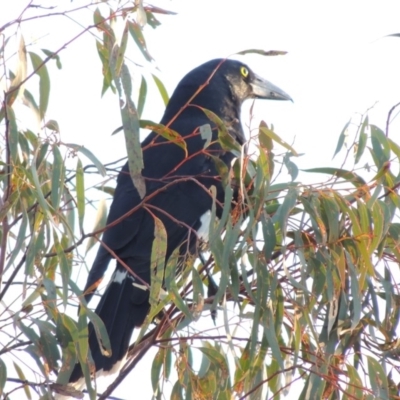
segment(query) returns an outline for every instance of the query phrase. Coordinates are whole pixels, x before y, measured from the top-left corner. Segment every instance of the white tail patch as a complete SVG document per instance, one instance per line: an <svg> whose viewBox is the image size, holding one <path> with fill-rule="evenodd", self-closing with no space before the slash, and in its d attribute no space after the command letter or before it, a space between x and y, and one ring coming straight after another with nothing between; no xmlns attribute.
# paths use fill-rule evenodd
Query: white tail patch
<svg viewBox="0 0 400 400"><path fill-rule="evenodd" d="M126 361L126 354L122 359L114 364L111 370L107 371L105 371L102 369L96 372L96 380L102 377L107 377L115 374L118 373L125 363ZM67 384L77 390L83 390L86 386L84 377L81 377L78 381L71 383ZM54 395L54 399L57 400L72 400L75 398L70 396L69 396L56 393Z"/></svg>
<svg viewBox="0 0 400 400"><path fill-rule="evenodd" d="M112 366L111 370L105 371L102 369L96 372L96 379L100 378L101 377L106 377L118 373L125 363L127 358L127 354L125 354L125 355L122 359L118 361Z"/></svg>
<svg viewBox="0 0 400 400"><path fill-rule="evenodd" d="M71 400L76 399L76 397L68 395L68 387L71 387L76 390L80 391L84 389L85 387L85 381L84 376L77 381L72 383L68 383L66 391L64 388L63 393L65 394L61 394L56 392L53 395L53 396L55 400ZM73 389L70 393L74 391Z"/></svg>

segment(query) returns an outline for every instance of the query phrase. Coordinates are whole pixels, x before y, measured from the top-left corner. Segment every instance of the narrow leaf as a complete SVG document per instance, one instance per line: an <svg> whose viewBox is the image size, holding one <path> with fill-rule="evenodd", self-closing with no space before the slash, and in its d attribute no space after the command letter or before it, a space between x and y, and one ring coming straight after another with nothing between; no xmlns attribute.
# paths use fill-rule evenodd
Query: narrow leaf
<svg viewBox="0 0 400 400"><path fill-rule="evenodd" d="M95 166L98 170L99 173L104 177L106 174L106 170L103 165L91 151L84 147L76 144L69 143L65 145L75 151L77 151L81 153L87 157Z"/></svg>
<svg viewBox="0 0 400 400"><path fill-rule="evenodd" d="M154 239L152 244L151 261L151 271L155 272L151 274L151 284L149 302L152 307L156 306L159 300L160 292L162 289L164 271L165 263L165 259L167 248L167 233L165 228L161 220L154 216Z"/></svg>
<svg viewBox="0 0 400 400"><path fill-rule="evenodd" d="M85 212L85 194L84 177L84 173L82 163L80 159L78 158L76 170L76 186L77 200L77 204L79 224L81 230L83 233L83 224Z"/></svg>
<svg viewBox="0 0 400 400"><path fill-rule="evenodd" d="M369 122L368 115L367 115L364 120L361 127L358 145L356 154L355 159L355 164L357 164L363 154L366 147L368 136L366 132L366 131L369 126Z"/></svg>
<svg viewBox="0 0 400 400"><path fill-rule="evenodd" d="M0 357L0 395L4 394L3 393L3 389L4 389L7 378L7 369L6 365L2 359Z"/></svg>
<svg viewBox="0 0 400 400"><path fill-rule="evenodd" d="M40 116L42 120L47 110L49 100L50 90L50 80L48 72L47 67L43 62L43 60L35 53L29 52L32 64L36 74L39 76L39 106Z"/></svg>
<svg viewBox="0 0 400 400"><path fill-rule="evenodd" d="M290 151L294 156L298 156L298 153L294 150L295 149L282 139L274 132L272 130L265 126L260 126L260 134L264 134L268 136L271 139L279 144L283 147Z"/></svg>
<svg viewBox="0 0 400 400"><path fill-rule="evenodd" d="M183 149L185 153L185 158L188 155L187 150L187 146L185 141L183 137L177 132L161 124L156 124L149 121L141 121L141 125L144 129L148 129L153 131L167 140L177 145Z"/></svg>
<svg viewBox="0 0 400 400"><path fill-rule="evenodd" d="M333 158L338 154L343 146L344 143L347 135L347 129L351 121L350 119L346 124L342 130L341 134L340 134L335 152L333 156Z"/></svg>
<svg viewBox="0 0 400 400"><path fill-rule="evenodd" d="M236 54L240 55L253 54L257 54L265 56L271 56L286 55L287 53L286 51L272 50L268 50L256 49L246 49L248 50L244 50L237 53Z"/></svg>
<svg viewBox="0 0 400 400"><path fill-rule="evenodd" d="M52 175L51 180L51 203L54 209L54 210L58 210L60 204L60 200L63 193L64 185L64 174L65 176L64 167L64 161L58 146L54 145L52 149L54 158L53 163Z"/></svg>
<svg viewBox="0 0 400 400"><path fill-rule="evenodd" d="M152 74L153 79L156 84L156 85L163 100L165 106L167 106L167 105L169 101L169 96L165 87L161 80L155 75Z"/></svg>
<svg viewBox="0 0 400 400"><path fill-rule="evenodd" d="M128 21L129 31L136 44L140 50L147 61L151 62L153 59L149 53L147 47L140 25L134 21Z"/></svg>
<svg viewBox="0 0 400 400"><path fill-rule="evenodd" d="M106 225L107 215L107 205L105 200L101 199L98 206L95 220L94 225L92 231L94 232L101 229ZM91 237L90 237L87 243L85 251L86 255L92 247L97 243L97 241L93 236Z"/></svg>
<svg viewBox="0 0 400 400"><path fill-rule="evenodd" d="M137 111L139 118L142 116L143 111L147 95L147 84L146 79L142 76L138 99L137 106Z"/></svg>
<svg viewBox="0 0 400 400"><path fill-rule="evenodd" d="M366 185L366 183L363 178L362 178L354 172L337 168L325 167L323 168L318 168L306 169L302 170L305 172L316 173L323 173L325 174L337 176L344 179L352 184L357 187Z"/></svg>

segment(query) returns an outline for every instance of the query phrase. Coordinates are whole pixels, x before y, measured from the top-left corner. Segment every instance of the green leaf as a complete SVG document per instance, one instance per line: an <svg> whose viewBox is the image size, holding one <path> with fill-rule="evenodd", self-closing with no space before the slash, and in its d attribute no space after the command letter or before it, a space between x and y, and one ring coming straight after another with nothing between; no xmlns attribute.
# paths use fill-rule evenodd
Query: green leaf
<svg viewBox="0 0 400 400"><path fill-rule="evenodd" d="M38 143L38 151L36 160L35 164L37 169L38 169L41 167L42 163L46 158L48 154L49 143L47 141L43 143Z"/></svg>
<svg viewBox="0 0 400 400"><path fill-rule="evenodd" d="M328 227L328 240L330 243L334 243L338 240L340 232L339 231L339 227L340 209L337 203L334 198L330 195L323 192L320 200L322 206L321 211L326 220Z"/></svg>
<svg viewBox="0 0 400 400"><path fill-rule="evenodd" d="M241 146L229 133L223 121L213 112L204 108L200 108L210 120L217 126L218 132L218 139L223 149L229 151L235 150L240 154L241 150Z"/></svg>
<svg viewBox="0 0 400 400"><path fill-rule="evenodd" d="M112 61L114 64L115 71L114 72L116 76L120 76L121 70L124 63L124 58L128 40L128 27L129 21L127 21L124 28L121 39L121 41L120 45L116 44L117 43L114 44L113 53L112 57L116 57L116 59Z"/></svg>
<svg viewBox="0 0 400 400"><path fill-rule="evenodd" d="M285 51L271 50L265 51L267 50L257 49L246 49L248 50L244 50L237 53L236 54L240 55L253 54L257 54L265 56L272 56L285 55L288 53Z"/></svg>
<svg viewBox="0 0 400 400"><path fill-rule="evenodd" d="M139 134L139 121L137 111L134 103L131 98L132 91L131 76L125 63L122 67L122 71L121 78L114 77L114 80L121 97L125 99L125 104L120 109L124 130L125 141L128 157L129 172L135 187L136 188L141 199L143 199L146 193L146 186L143 178L141 172L144 166L143 161L143 157ZM124 93L123 95L120 85L121 82Z"/></svg>
<svg viewBox="0 0 400 400"><path fill-rule="evenodd" d="M273 141L270 136L267 135L260 130L259 131L258 137L260 145L260 146L268 150L269 153L272 152L273 148ZM267 123L266 125L265 121L261 121L260 124L259 128L263 127L269 129Z"/></svg>
<svg viewBox="0 0 400 400"><path fill-rule="evenodd" d="M388 140L382 130L374 125L370 125L371 133L371 137L372 149L369 150L373 158L376 167L380 170L388 165L390 158L390 145Z"/></svg>
<svg viewBox="0 0 400 400"><path fill-rule="evenodd" d="M349 380L347 388L343 394L343 400L347 400L362 399L363 397L363 384L356 369L350 364L346 364L347 372Z"/></svg>
<svg viewBox="0 0 400 400"><path fill-rule="evenodd" d="M7 263L6 270L12 265L16 258L20 253L23 250L25 250L26 243L25 242L27 236L27 232L28 222L29 221L27 212L23 209L22 210L21 214L22 220L18 231L18 235L12 252L10 258Z"/></svg>
<svg viewBox="0 0 400 400"><path fill-rule="evenodd" d="M58 362L60 359L60 355L57 341L54 334L54 327L50 323L45 321L35 320L35 324L38 326L40 334L39 341L40 350L48 365L49 371L58 369Z"/></svg>
<svg viewBox="0 0 400 400"><path fill-rule="evenodd" d="M161 369L163 365L165 354L165 349L161 347L158 351L155 357L154 357L151 369L151 381L154 394L157 390L160 377Z"/></svg>
<svg viewBox="0 0 400 400"><path fill-rule="evenodd" d="M104 199L100 200L95 219L94 226L92 230L94 232L99 230L105 227L106 226L107 214L107 206L106 202ZM88 240L85 251L86 255L94 245L98 243L97 239L93 236L91 236Z"/></svg>
<svg viewBox="0 0 400 400"><path fill-rule="evenodd" d="M60 342L68 345L70 337L71 339L72 337L72 342L74 345L74 347L76 347L78 342L78 330L75 321L70 317L63 313L59 313L59 319L58 323L64 328L58 328L58 332L62 333L62 337L64 338L64 342ZM66 331L63 332L61 331L65 328Z"/></svg>
<svg viewBox="0 0 400 400"><path fill-rule="evenodd" d="M160 297L160 293L162 289L164 272L165 264L165 259L167 248L167 233L165 228L161 220L154 215L153 214L154 226L154 239L152 244L151 261L151 271L155 271L151 275L151 284L150 291L149 302L152 307L155 307L158 303Z"/></svg>
<svg viewBox="0 0 400 400"><path fill-rule="evenodd" d="M19 143L18 136L18 128L16 120L16 117L13 108L10 107L6 105L8 122L9 122L9 131L8 142L10 154L12 160L14 164L18 164L18 158L19 160L18 153L18 141Z"/></svg>
<svg viewBox="0 0 400 400"><path fill-rule="evenodd" d="M147 95L147 83L144 77L142 76L138 99L137 106L137 111L139 118L142 116L143 111Z"/></svg>
<svg viewBox="0 0 400 400"><path fill-rule="evenodd" d="M276 242L275 228L273 222L272 224L272 220L268 214L262 214L261 220L263 233L264 247L264 255L266 260L270 260L273 252L275 248Z"/></svg>
<svg viewBox="0 0 400 400"><path fill-rule="evenodd" d="M31 92L26 89L25 88L23 95L23 104L29 107L33 112L38 122L40 123L40 114L39 107L36 102L36 101Z"/></svg>
<svg viewBox="0 0 400 400"><path fill-rule="evenodd" d="M49 100L50 88L50 80L47 68L42 59L35 53L29 52L32 64L36 74L39 76L39 106L40 118L43 119L45 114L47 110Z"/></svg>
<svg viewBox="0 0 400 400"><path fill-rule="evenodd" d="M321 173L336 176L342 178L351 183L355 186L357 187L366 185L366 183L363 178L362 178L354 172L337 168L326 167L322 168L303 169L304 172L317 173Z"/></svg>
<svg viewBox="0 0 400 400"><path fill-rule="evenodd" d="M54 246L57 253L58 260L61 273L62 283L63 287L62 296L64 306L66 306L68 302L68 283L70 279L71 271L71 265L72 259L68 258L67 257L61 245L56 233L53 229L53 234Z"/></svg>
<svg viewBox="0 0 400 400"><path fill-rule="evenodd" d="M204 298L204 285L201 277L199 273L196 268L192 267L192 273L193 295L193 300L199 309L195 309L195 313L197 312L199 318L200 316L203 306L202 302ZM196 315L195 318L196 320Z"/></svg>
<svg viewBox="0 0 400 400"><path fill-rule="evenodd" d="M54 159L52 167L51 188L51 203L54 209L54 210L58 210L60 205L60 201L64 190L64 178L65 172L64 161L59 149L57 145L54 145L52 149Z"/></svg>
<svg viewBox="0 0 400 400"><path fill-rule="evenodd" d="M82 233L83 231L83 224L85 212L85 194L84 177L84 173L82 163L80 159L78 158L76 170L76 186L77 200L77 204L79 224L81 231Z"/></svg>
<svg viewBox="0 0 400 400"><path fill-rule="evenodd" d="M298 175L299 170L298 169L297 165L293 163L290 159L291 155L292 154L288 153L284 156L283 160L284 164L286 167L290 176L292 181L295 181Z"/></svg>
<svg viewBox="0 0 400 400"><path fill-rule="evenodd" d="M178 257L179 252L177 249L169 259L166 266L165 271L165 284L171 298L174 303L184 314L186 318L190 321L193 319L192 314L189 308L185 302L182 298L179 292L176 276L177 270Z"/></svg>
<svg viewBox="0 0 400 400"><path fill-rule="evenodd" d="M6 365L2 359L0 357L0 395L4 394L3 393L3 389L4 389L7 378L7 369Z"/></svg>
<svg viewBox="0 0 400 400"><path fill-rule="evenodd" d="M45 125L45 127L55 132L59 133L60 131L60 129L57 121L55 120L48 120Z"/></svg>
<svg viewBox="0 0 400 400"><path fill-rule="evenodd" d="M165 106L167 106L167 105L169 101L169 96L165 87L161 80L155 75L152 74L153 79L163 100Z"/></svg>
<svg viewBox="0 0 400 400"><path fill-rule="evenodd" d="M141 120L141 128L148 129L153 131L164 138L168 141L175 144L184 150L186 158L188 154L186 142L182 136L177 132L161 124L157 124L150 121Z"/></svg>
<svg viewBox="0 0 400 400"><path fill-rule="evenodd" d="M227 165L218 157L211 154L209 154L209 156L213 161L219 176L221 177L222 184L226 187L229 183L229 177L230 171Z"/></svg>
<svg viewBox="0 0 400 400"><path fill-rule="evenodd" d="M282 240L286 235L286 229L288 221L289 216L291 212L295 206L297 202L297 188L293 187L289 189L288 193L285 197L283 203L279 207L275 214L272 218L272 223L278 222L281 229L282 235Z"/></svg>
<svg viewBox="0 0 400 400"><path fill-rule="evenodd" d="M226 379L228 376L229 369L228 368L225 357L217 350L209 345L206 347L200 347L199 350L208 358L210 362L216 366L222 375L220 379Z"/></svg>
<svg viewBox="0 0 400 400"><path fill-rule="evenodd" d="M355 329L357 326L361 318L362 306L362 299L358 279L358 274L349 254L346 250L345 253L346 259L351 278L350 282L351 284L351 291L353 311L351 329Z"/></svg>
<svg viewBox="0 0 400 400"><path fill-rule="evenodd" d="M366 147L368 136L365 131L369 126L369 122L368 115L367 115L364 120L361 127L358 145L357 147L357 151L355 157L355 164L357 164L363 154Z"/></svg>
<svg viewBox="0 0 400 400"><path fill-rule="evenodd" d="M386 204L381 201L376 201L372 208L373 231L372 234L372 240L369 247L370 249L370 254L377 249L378 246L381 241L384 234L386 234L386 230L389 226L389 222L385 216L387 215L386 208L387 208Z"/></svg>
<svg viewBox="0 0 400 400"><path fill-rule="evenodd" d="M274 318L273 311L270 303L269 307L268 304L265 310L264 308L264 316L263 320L264 324L264 333L268 341L268 343L271 349L274 360L279 364L280 370L284 370L284 364L283 360L275 330L274 325Z"/></svg>
<svg viewBox="0 0 400 400"><path fill-rule="evenodd" d="M27 381L27 380L20 366L14 362L13 363L14 367L20 380L23 382ZM31 400L32 398L29 387L29 385L25 384L23 386L25 393L27 399Z"/></svg>
<svg viewBox="0 0 400 400"><path fill-rule="evenodd" d="M86 156L95 166L98 170L98 171L103 177L106 176L106 170L103 165L91 151L84 147L80 145L69 143L68 143L64 145L70 148L74 151L76 152L77 151Z"/></svg>
<svg viewBox="0 0 400 400"><path fill-rule="evenodd" d="M344 127L339 137L337 145L333 158L338 154L343 146L345 139L347 135L347 129L351 121L352 120L349 120Z"/></svg>
<svg viewBox="0 0 400 400"><path fill-rule="evenodd" d="M146 60L150 62L154 60L153 59L149 53L147 47L140 25L133 20L132 21L128 21L129 31L136 44L142 53Z"/></svg>
<svg viewBox="0 0 400 400"><path fill-rule="evenodd" d="M298 153L286 142L282 139L274 132L266 126L260 126L259 131L260 131L260 135L265 135L291 152L293 156L298 156Z"/></svg>
<svg viewBox="0 0 400 400"><path fill-rule="evenodd" d="M11 107L16 99L20 92L24 93L24 88L22 82L26 79L27 75L27 67L26 48L23 36L20 34L20 38L18 50L18 58L16 74L15 75L10 72L10 76L12 80L10 87L5 97L6 101L6 108ZM4 118L4 114L2 113L0 115L0 121ZM0 53L4 54L3 52L4 48L0 49ZM5 109L2 106L2 111Z"/></svg>
<svg viewBox="0 0 400 400"><path fill-rule="evenodd" d="M60 57L58 54L46 49L41 49L41 50L46 56L51 58L52 59L56 60L56 65L58 69L62 69L62 66Z"/></svg>
<svg viewBox="0 0 400 400"><path fill-rule="evenodd" d="M96 334L96 336L102 355L107 356L111 356L112 351L111 349L111 345L107 331L106 327L100 317L94 312L87 308L82 307L87 316L92 323ZM82 334L84 335L87 334L86 331ZM86 342L85 345L86 347Z"/></svg>
<svg viewBox="0 0 400 400"><path fill-rule="evenodd" d="M183 390L183 388L180 383L179 380L177 380L174 385L172 390L170 400L182 400L186 398L187 397L184 397L182 392Z"/></svg>
<svg viewBox="0 0 400 400"><path fill-rule="evenodd" d="M37 200L39 203L43 211L47 216L50 220L52 219L51 212L50 213L51 208L46 200L42 191L41 184L40 184L38 172L36 168L36 164L38 152L38 149L35 153L34 158L32 162L30 170L32 179L33 182L32 182L35 188L35 193Z"/></svg>
<svg viewBox="0 0 400 400"><path fill-rule="evenodd" d="M380 362L371 356L366 355L367 359L369 380L373 391L375 396L381 400L388 400L390 399L389 395L387 378L385 373Z"/></svg>

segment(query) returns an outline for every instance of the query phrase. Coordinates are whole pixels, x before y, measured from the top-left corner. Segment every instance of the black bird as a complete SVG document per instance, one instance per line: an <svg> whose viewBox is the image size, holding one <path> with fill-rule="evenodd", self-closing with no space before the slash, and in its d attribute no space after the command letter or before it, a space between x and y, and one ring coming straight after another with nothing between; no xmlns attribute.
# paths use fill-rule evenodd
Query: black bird
<svg viewBox="0 0 400 400"><path fill-rule="evenodd" d="M241 106L244 100L258 98L278 100L291 100L290 96L269 82L253 73L248 66L238 61L217 58L192 70L181 80L170 99L161 122L181 135L186 142L187 153L180 147L155 132L150 133L142 143L144 166L142 173L146 185L147 207L140 207L130 215L105 231L102 240L106 246L100 246L87 280L85 298L89 300L102 278L113 255L109 252L110 248L118 258L115 271L95 311L106 326L111 343L112 357L106 357L101 354L93 327L90 327L89 343L96 370L110 371L126 355L133 330L143 323L149 310L149 291L139 287L141 283L137 277L150 284L150 261L154 231L154 220L151 212L163 222L167 235L166 261L178 247L182 256L195 253L199 239L207 240L212 198L208 189L214 185L216 189L217 217L221 216L225 190L212 157L217 157L230 168L234 153L222 149L218 141L217 125L206 116L202 108L210 110L222 120L232 138L241 146L246 143L240 120ZM135 207L142 201L133 183L126 163L119 174L114 197L107 220L107 225L119 219ZM212 131L212 143L204 150L205 141L199 132L199 127L210 124ZM69 381L74 382L83 376L78 363ZM122 260L133 272L134 276L128 273L118 260Z"/></svg>

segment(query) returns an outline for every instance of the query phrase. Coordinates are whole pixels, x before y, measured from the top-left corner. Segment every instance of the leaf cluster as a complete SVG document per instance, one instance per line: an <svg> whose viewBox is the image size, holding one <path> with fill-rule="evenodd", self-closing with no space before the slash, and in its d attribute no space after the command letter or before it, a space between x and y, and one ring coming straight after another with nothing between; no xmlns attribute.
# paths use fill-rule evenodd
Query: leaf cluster
<svg viewBox="0 0 400 400"><path fill-rule="evenodd" d="M164 268L167 235L161 221L156 218L152 256L153 273L150 291L151 312L129 351L125 368L99 398L106 399L153 347L157 349L149 379L155 398L161 399L168 390L172 399L278 398L300 386L298 399L398 399L399 371L399 303L400 224L399 220L400 146L364 115L350 144L345 148L348 124L340 135L334 156L342 156L349 168L322 167L300 172L312 176L318 183L301 183L294 149L263 121L251 136L252 155L242 153L216 115L204 110L219 131L219 142L224 149L239 155L232 169L214 159L226 189L223 216L217 221L213 205L209 245L196 257L181 260L175 253ZM0 169L0 302L0 396L50 399L53 392L80 397L81 393L66 385L75 362L81 362L90 398L97 398L97 385L90 380L91 360L87 342L87 322L91 320L105 354L111 350L103 322L83 300L77 279L85 271L85 255L100 239L105 226L106 207L100 202L95 225L87 231L88 214L92 213L94 191L113 192L107 182L115 177L114 165L104 165L89 149L62 141L57 122L47 116L51 83L48 65L53 61L61 68L60 51L29 51L21 35L16 53L17 68L13 71L2 56L5 90L0 109L2 135ZM126 54L129 40L133 40L145 60L152 61L142 30L146 23L155 28L159 23L154 15L168 12L138 1L124 7L108 8L107 15L97 7L91 9L94 23L83 31L97 31L96 46L103 71L102 94L110 88L118 97L132 180L142 197L142 208L148 199L141 175L142 163L139 130L148 127L185 150L185 142L178 132L141 118L147 97L148 78L141 77L137 100L133 100L132 80ZM27 106L39 124L28 128L23 126L21 106ZM169 98L160 78L150 75L165 103ZM210 143L210 128L200 127L205 153ZM277 51L249 50L265 56L283 54ZM234 187L239 187L240 198L232 207ZM122 35L116 35L115 24L122 23ZM0 55L8 49L6 40Z"/></svg>

